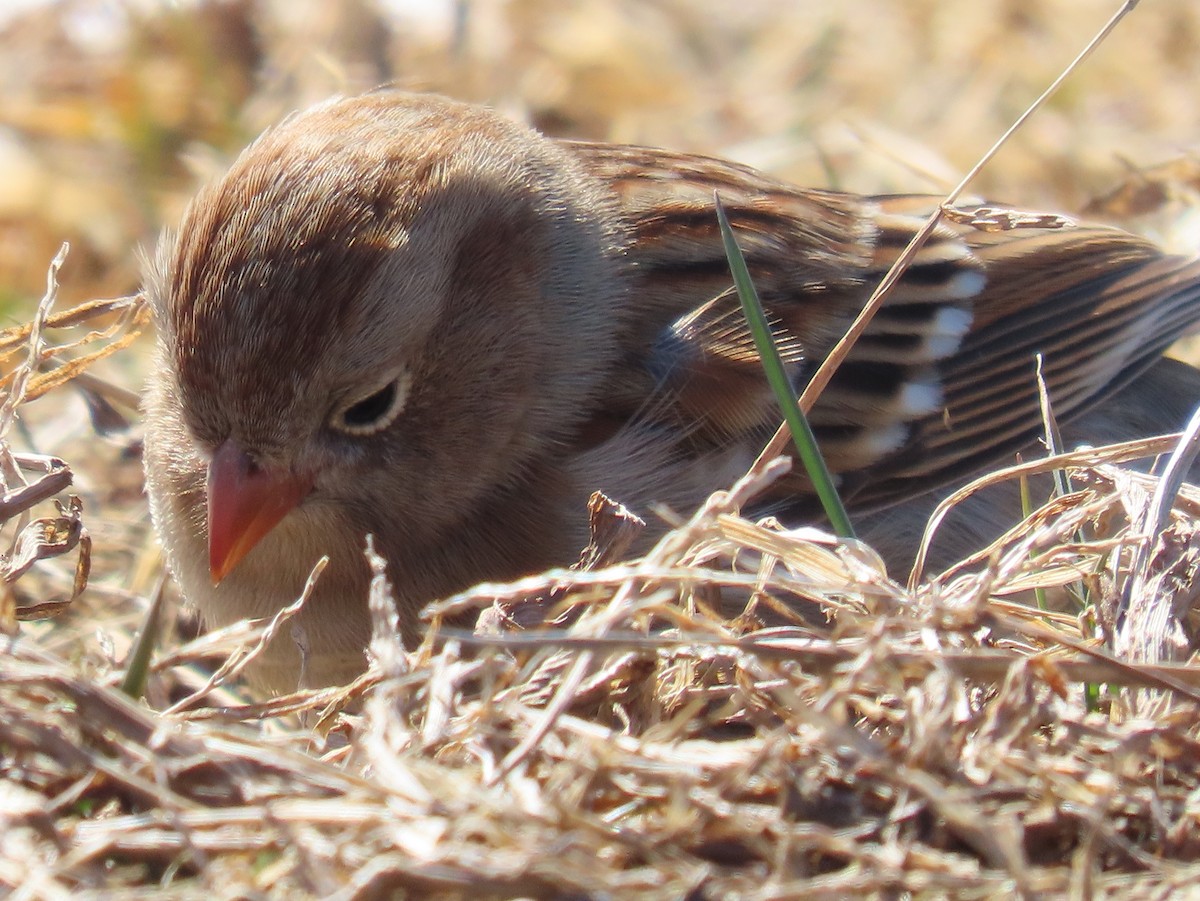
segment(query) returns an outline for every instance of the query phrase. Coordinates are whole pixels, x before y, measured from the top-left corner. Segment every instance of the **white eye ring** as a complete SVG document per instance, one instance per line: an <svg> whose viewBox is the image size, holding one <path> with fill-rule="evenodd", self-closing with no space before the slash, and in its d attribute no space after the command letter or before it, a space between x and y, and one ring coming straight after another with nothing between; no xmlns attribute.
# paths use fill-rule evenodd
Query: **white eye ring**
<svg viewBox="0 0 1200 901"><path fill-rule="evenodd" d="M355 398L338 409L331 418L330 426L336 430L350 435L365 436L375 434L389 426L403 411L407 403L412 381L410 373L405 369L392 379Z"/></svg>

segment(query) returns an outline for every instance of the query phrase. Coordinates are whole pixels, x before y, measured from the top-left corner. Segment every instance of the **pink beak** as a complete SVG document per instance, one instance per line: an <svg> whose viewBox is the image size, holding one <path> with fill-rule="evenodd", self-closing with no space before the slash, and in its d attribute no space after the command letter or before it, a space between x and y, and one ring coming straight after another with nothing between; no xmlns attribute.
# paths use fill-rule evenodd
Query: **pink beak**
<svg viewBox="0 0 1200 901"><path fill-rule="evenodd" d="M244 451L231 440L225 440L214 453L209 466L207 484L210 573L214 585L220 583L255 546L293 509L310 493L313 479L290 473L274 473L258 468Z"/></svg>

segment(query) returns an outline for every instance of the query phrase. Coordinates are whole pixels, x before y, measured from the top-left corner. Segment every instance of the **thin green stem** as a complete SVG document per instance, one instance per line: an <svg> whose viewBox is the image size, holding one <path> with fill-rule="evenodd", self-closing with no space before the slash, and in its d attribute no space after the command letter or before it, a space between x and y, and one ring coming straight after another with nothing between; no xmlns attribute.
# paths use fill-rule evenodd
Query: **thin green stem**
<svg viewBox="0 0 1200 901"><path fill-rule="evenodd" d="M771 330L746 264L720 200L716 196L716 209L725 250L738 294L769 384L781 408L801 460L835 532L841 537L855 538L854 531L817 444L809 423L798 405L796 396L775 343Z"/></svg>

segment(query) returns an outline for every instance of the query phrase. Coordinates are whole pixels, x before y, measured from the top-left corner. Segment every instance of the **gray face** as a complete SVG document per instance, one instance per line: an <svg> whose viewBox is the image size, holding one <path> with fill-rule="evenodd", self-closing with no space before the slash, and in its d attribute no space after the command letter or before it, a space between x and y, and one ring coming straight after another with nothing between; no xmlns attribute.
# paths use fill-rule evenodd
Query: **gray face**
<svg viewBox="0 0 1200 901"><path fill-rule="evenodd" d="M380 499L432 524L465 515L483 491L521 479L528 461L571 430L578 401L601 379L617 325L592 297L617 290L609 235L563 199L589 191L559 184L572 170L538 156L558 152L553 145L492 115L453 104L413 106L368 98L320 108L267 133L240 158L226 177L200 194L190 208L153 289L183 424L202 456L231 439L261 467L314 475L314 500L377 510ZM446 131L446 117L468 118L459 131Z"/></svg>

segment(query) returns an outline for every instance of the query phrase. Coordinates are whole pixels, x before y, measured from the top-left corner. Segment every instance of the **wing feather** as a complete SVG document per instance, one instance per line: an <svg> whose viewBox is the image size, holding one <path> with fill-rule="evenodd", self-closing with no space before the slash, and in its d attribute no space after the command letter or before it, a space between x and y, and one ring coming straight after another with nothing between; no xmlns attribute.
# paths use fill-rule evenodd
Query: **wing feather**
<svg viewBox="0 0 1200 901"><path fill-rule="evenodd" d="M814 407L810 419L831 468L854 487L854 506L875 508L921 493L1003 458L1041 432L1035 361L1041 353L1044 376L1056 414L1064 422L1095 406L1151 365L1171 343L1200 320L1200 260L1162 254L1151 242L1107 226L1078 224L1054 215L990 210L955 212L940 223ZM635 417L649 395L669 398L663 409L682 423L691 455L726 454L738 443L755 450L780 419L741 321L715 219L713 192L719 192L799 390L841 335L940 199L915 195L870 197L793 188L743 166L698 156L611 145L569 144L585 169L612 185L628 224L631 272L630 359L621 390L611 393L609 412ZM807 490L803 475L796 475L783 487L802 507Z"/></svg>

